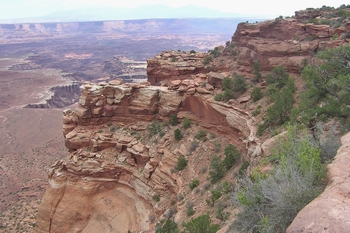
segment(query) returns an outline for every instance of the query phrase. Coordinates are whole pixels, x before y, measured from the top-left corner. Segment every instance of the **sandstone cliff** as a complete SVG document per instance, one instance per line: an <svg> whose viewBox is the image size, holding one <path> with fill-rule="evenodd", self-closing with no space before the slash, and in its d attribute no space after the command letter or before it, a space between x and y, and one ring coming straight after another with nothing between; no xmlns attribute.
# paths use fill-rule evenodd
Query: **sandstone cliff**
<svg viewBox="0 0 350 233"><path fill-rule="evenodd" d="M199 123L207 129L223 134L243 151L249 147L256 144L255 130L249 114L229 104L214 102L212 94L214 88L210 84L202 85L208 81L199 77L200 83L193 80L174 81L170 87L159 87L149 86L149 83L133 84L123 84L118 80L100 84L86 83L81 86L81 95L78 106L74 112L68 110L64 111L63 120L63 133L65 137L65 143L70 152L67 158L53 165L49 173L49 185L37 216L36 232L100 232L153 231L153 221L166 213L171 200L176 200L179 191L183 189L183 178L180 173L173 173L173 169L179 157L188 155L189 142L183 142L186 146L177 143L166 135L155 143L150 143L145 135L146 128L152 120L165 119L171 114L177 114L179 118L186 116ZM154 195L160 195L161 201L157 202L153 199Z"/></svg>

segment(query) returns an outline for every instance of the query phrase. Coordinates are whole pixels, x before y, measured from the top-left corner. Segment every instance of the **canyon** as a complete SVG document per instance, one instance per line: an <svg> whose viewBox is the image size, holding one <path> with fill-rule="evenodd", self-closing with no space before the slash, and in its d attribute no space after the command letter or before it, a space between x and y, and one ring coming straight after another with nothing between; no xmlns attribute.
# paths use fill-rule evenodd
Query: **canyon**
<svg viewBox="0 0 350 233"><path fill-rule="evenodd" d="M101 70L101 63L91 62L89 52L64 53L67 59L80 59L75 65L69 60L71 69L81 69L82 73L69 73L70 78L80 83L60 86L59 97L52 96L44 102L28 105L36 110L47 107L64 107L62 119L63 125L59 137L64 143L66 154L57 157L48 170L48 185L36 216L35 232L154 232L157 227L157 223L172 217L177 224L188 220L188 202L194 206L194 217L207 213L214 215L216 206L209 204L214 188L208 180L210 162L215 154L222 154L224 147L233 143L242 154L242 158L224 178L228 185L237 181L238 168L245 162L249 162L248 172L263 158L269 156L271 147L276 139L267 134L257 137L258 124L263 120L261 115L252 114L259 104L267 106L267 99L256 103L251 98L251 89L238 98L226 102L214 101L215 95L221 92L223 79L235 72L245 75L248 85L253 86L253 63L257 61L261 64L261 72L264 77L273 67L281 65L292 75L298 86L302 86L300 68L304 60L311 60L316 51L349 43L350 39L345 36L350 24L347 20L342 27L335 29L327 25L314 25L304 21L320 16L312 11L300 11L293 17L285 19L279 18L259 23L240 23L230 41L225 42L209 51L184 51L168 48L147 57L147 81L144 76L134 83L128 83L114 67L117 60L126 60L117 56L104 61L104 73L94 76ZM344 232L347 227L345 218L349 215L348 178L342 173L347 165L349 155L346 151L349 143L349 133L342 138L342 145L333 164L329 166L329 185L322 195L300 212L287 232L318 231L322 230ZM55 60L46 58L52 55L38 54L30 58L44 68L59 65ZM228 232L235 215L229 213L226 219L213 219L221 228L220 232ZM319 211L313 217L308 214L323 205L328 211L327 201L338 192L337 198L332 199L334 215ZM237 212L227 194L219 200L227 213ZM182 124L187 119L191 120L191 127L185 130L181 124L175 125L169 123L174 115ZM186 170L176 169L180 157L189 161ZM70 103L63 105L61 99L78 99L77 105L66 108ZM189 183L195 179L199 181L197 189L189 189ZM20 28L31 31L29 35L35 34L38 26ZM182 131L182 140L175 139L175 133L177 129ZM202 139L195 138L200 131L207 133ZM84 66L89 66L90 71L83 73ZM134 61L133 65L138 70L140 63ZM150 129L155 126L159 127L154 134ZM335 218L340 224L331 224ZM31 70L38 66L30 63ZM263 80L259 85L266 88ZM51 27L57 30L59 24ZM133 57L130 52L125 57ZM25 70L27 66L19 66Z"/></svg>

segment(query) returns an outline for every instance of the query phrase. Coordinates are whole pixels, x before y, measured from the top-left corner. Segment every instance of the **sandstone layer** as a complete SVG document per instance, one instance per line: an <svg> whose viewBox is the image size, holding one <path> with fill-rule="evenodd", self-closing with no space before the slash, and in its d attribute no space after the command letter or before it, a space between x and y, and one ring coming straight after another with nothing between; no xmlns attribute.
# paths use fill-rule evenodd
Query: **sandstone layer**
<svg viewBox="0 0 350 233"><path fill-rule="evenodd" d="M145 130L152 120L163 119L168 119L171 114L177 114L179 118L186 116L199 123L206 128L215 130L234 139L237 147L244 151L249 147L256 144L257 140L254 135L256 131L249 114L229 104L213 101L213 86L209 84L207 79L199 80L176 80L168 87L161 87L149 86L149 83L131 84L121 84L121 80L117 80L106 83L95 84L86 82L81 87L81 95L76 111L65 110L63 116L63 131L66 147L71 151L67 158L59 161L53 165L49 173L49 186L47 190L37 217L36 232L100 232L153 231L152 218L157 218L165 213L171 199L175 199L181 187L181 177L172 170L180 156L187 156L186 147L180 147L176 150L171 149L171 140L165 138L156 143L148 143L140 139L136 134ZM154 195L159 195L163 197L159 203L153 199ZM134 133L124 130L129 127Z"/></svg>

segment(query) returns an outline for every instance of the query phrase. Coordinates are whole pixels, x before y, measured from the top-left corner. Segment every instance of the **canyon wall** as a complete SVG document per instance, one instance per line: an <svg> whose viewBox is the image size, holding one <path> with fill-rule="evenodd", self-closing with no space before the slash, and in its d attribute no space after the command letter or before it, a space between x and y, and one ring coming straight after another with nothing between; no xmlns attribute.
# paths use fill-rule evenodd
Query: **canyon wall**
<svg viewBox="0 0 350 233"><path fill-rule="evenodd" d="M172 200L176 199L183 181L180 173L172 173L179 156L187 156L186 148L182 146L172 150L172 139L165 137L154 143L148 141L137 136L137 132L144 132L152 120L167 120L171 114L177 114L179 118L187 116L209 129L217 130L221 133L235 139L237 147L244 150L258 142L255 136L256 130L249 114L229 104L213 101L213 86L208 83L206 78L201 79L199 74L196 80L174 80L171 87L159 87L151 86L147 83L133 84L122 84L121 80L117 80L106 83L95 84L86 82L81 87L81 96L75 111L65 110L63 116L63 134L65 138L65 144L70 153L67 158L52 165L49 174L49 186L43 199L37 218L36 232L126 232L127 230L149 232L154 232L154 220L167 213L167 208ZM154 201L155 194L162 197L160 202Z"/></svg>

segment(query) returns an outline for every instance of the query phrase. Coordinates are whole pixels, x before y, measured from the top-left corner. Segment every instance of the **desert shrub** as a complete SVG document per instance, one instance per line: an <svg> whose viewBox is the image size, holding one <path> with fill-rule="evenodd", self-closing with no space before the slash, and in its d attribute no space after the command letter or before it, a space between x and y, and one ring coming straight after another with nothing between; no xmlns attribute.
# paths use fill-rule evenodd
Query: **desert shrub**
<svg viewBox="0 0 350 233"><path fill-rule="evenodd" d="M261 113L261 105L258 105L257 107L252 113L253 116L256 116Z"/></svg>
<svg viewBox="0 0 350 233"><path fill-rule="evenodd" d="M192 201L188 201L186 204L186 214L187 216L191 216L194 215L195 212L193 208L194 207L194 203Z"/></svg>
<svg viewBox="0 0 350 233"><path fill-rule="evenodd" d="M176 207L172 205L171 207L164 212L164 217L166 217L168 219L174 216L177 212L177 211Z"/></svg>
<svg viewBox="0 0 350 233"><path fill-rule="evenodd" d="M195 140L191 142L190 146L190 150L191 152L195 150L197 149L195 148L197 148L199 144L197 140L196 142Z"/></svg>
<svg viewBox="0 0 350 233"><path fill-rule="evenodd" d="M196 218L195 218L188 222L184 222L182 225L184 226L184 233L213 233L217 232L220 228L219 225L215 224L212 224L212 222L209 216L210 215L202 215Z"/></svg>
<svg viewBox="0 0 350 233"><path fill-rule="evenodd" d="M225 77L222 82L222 84L223 90L232 89L233 89L234 84L233 79L229 78L230 77Z"/></svg>
<svg viewBox="0 0 350 233"><path fill-rule="evenodd" d="M212 203L214 203L222 196L222 192L219 190L212 190L211 192L212 196L211 197Z"/></svg>
<svg viewBox="0 0 350 233"><path fill-rule="evenodd" d="M191 121L187 118L185 117L183 121L183 127L184 129L188 129L191 125Z"/></svg>
<svg viewBox="0 0 350 233"><path fill-rule="evenodd" d="M207 65L214 59L210 56L209 56L205 58L203 62L204 65Z"/></svg>
<svg viewBox="0 0 350 233"><path fill-rule="evenodd" d="M167 219L163 225L161 222L162 227L157 229L156 232L157 233L179 233L179 230L177 224L171 220Z"/></svg>
<svg viewBox="0 0 350 233"><path fill-rule="evenodd" d="M191 54L195 54L197 52L195 50L191 50L190 53Z"/></svg>
<svg viewBox="0 0 350 233"><path fill-rule="evenodd" d="M224 209L225 211L225 206L222 204L220 203L216 205L216 208L215 217L220 220L225 221L229 216L229 212L225 212Z"/></svg>
<svg viewBox="0 0 350 233"><path fill-rule="evenodd" d="M254 76L253 81L256 82L260 82L260 81L262 78L262 76L260 72L261 70L261 66L259 62L257 61L256 60L253 64L253 72Z"/></svg>
<svg viewBox="0 0 350 233"><path fill-rule="evenodd" d="M178 119L177 121L177 116L175 114L171 114L169 122L172 126L175 126L179 124Z"/></svg>
<svg viewBox="0 0 350 233"><path fill-rule="evenodd" d="M205 130L201 129L200 129L195 136L195 139L204 141L206 140L207 132Z"/></svg>
<svg viewBox="0 0 350 233"><path fill-rule="evenodd" d="M154 201L159 202L160 200L160 196L158 194L154 194L152 197L152 198Z"/></svg>
<svg viewBox="0 0 350 233"><path fill-rule="evenodd" d="M227 170L231 168L234 164L235 163L241 158L241 154L240 153L236 148L234 145L230 144L226 146L224 150L225 157L223 161L223 164L224 166Z"/></svg>
<svg viewBox="0 0 350 233"><path fill-rule="evenodd" d="M217 101L224 101L225 99L224 98L224 94L223 93L219 93L215 95L214 100Z"/></svg>
<svg viewBox="0 0 350 233"><path fill-rule="evenodd" d="M162 131L161 129L161 125L158 123L154 121L147 127L147 128L151 136L155 135L161 132Z"/></svg>
<svg viewBox="0 0 350 233"><path fill-rule="evenodd" d="M228 182L230 181L225 180L222 184L223 192L225 194L232 193L230 192L234 191L235 186L234 183Z"/></svg>
<svg viewBox="0 0 350 233"><path fill-rule="evenodd" d="M191 182L189 184L190 189L192 190L196 187L199 186L199 180L197 179L193 179L195 180L191 180Z"/></svg>
<svg viewBox="0 0 350 233"><path fill-rule="evenodd" d="M266 76L266 81L267 85L274 85L278 88L280 89L281 88L285 85L289 76L285 69L281 66L277 66L279 67L274 67L271 72L271 73Z"/></svg>
<svg viewBox="0 0 350 233"><path fill-rule="evenodd" d="M183 136L181 131L179 129L175 129L174 132L174 138L179 141L180 140L181 140Z"/></svg>
<svg viewBox="0 0 350 233"><path fill-rule="evenodd" d="M218 57L220 54L219 48L217 47L215 47L214 50L209 50L209 53L215 57Z"/></svg>
<svg viewBox="0 0 350 233"><path fill-rule="evenodd" d="M233 82L233 86L232 90L233 92L237 92L244 93L247 89L246 78L242 75L236 74L235 76L234 74Z"/></svg>
<svg viewBox="0 0 350 233"><path fill-rule="evenodd" d="M239 176L242 176L246 170L249 166L250 165L248 161L244 161L240 168L238 172Z"/></svg>
<svg viewBox="0 0 350 233"><path fill-rule="evenodd" d="M276 166L270 175L264 178L255 177L254 182L250 177L245 177L239 180L240 186L233 194L233 203L242 210L236 216L231 228L241 232L284 232L300 210L321 193L324 187L325 167L321 163L320 150L310 135L305 135L299 136L296 127L289 127L287 138L278 143L272 153L278 166Z"/></svg>
<svg viewBox="0 0 350 233"><path fill-rule="evenodd" d="M184 169L187 165L188 161L182 156L180 157L179 158L175 167L175 169L179 171Z"/></svg>
<svg viewBox="0 0 350 233"><path fill-rule="evenodd" d="M217 141L215 141L214 144L214 150L215 152L219 152L221 149L221 144Z"/></svg>
<svg viewBox="0 0 350 233"><path fill-rule="evenodd" d="M255 102L261 99L263 96L261 89L262 88L257 87L254 87L251 93L251 97L253 100Z"/></svg>
<svg viewBox="0 0 350 233"><path fill-rule="evenodd" d="M209 175L210 181L212 184L216 183L224 177L226 173L226 171L225 167L223 163L219 157L214 156L211 162L210 167Z"/></svg>

